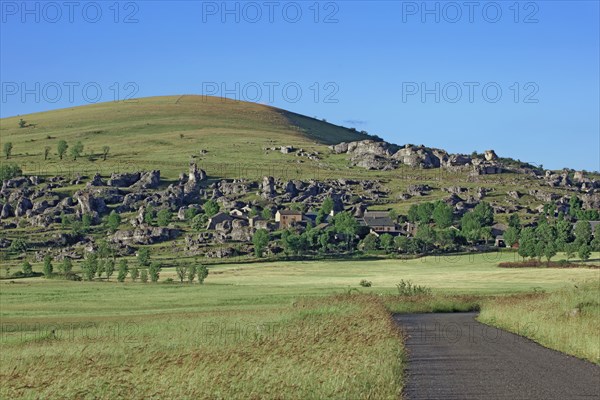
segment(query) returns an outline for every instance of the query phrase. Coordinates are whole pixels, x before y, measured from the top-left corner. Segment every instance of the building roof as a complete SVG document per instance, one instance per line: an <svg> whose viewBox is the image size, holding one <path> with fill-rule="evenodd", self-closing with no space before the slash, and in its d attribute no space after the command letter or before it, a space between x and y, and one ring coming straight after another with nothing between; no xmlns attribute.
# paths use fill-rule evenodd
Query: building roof
<svg viewBox="0 0 600 400"><path fill-rule="evenodd" d="M277 212L281 215L297 215L301 216L304 214L300 211L290 210L278 210Z"/></svg>
<svg viewBox="0 0 600 400"><path fill-rule="evenodd" d="M395 223L392 221L390 217L386 215L385 217L377 217L365 214L365 216L361 219L363 220L365 225L370 226L386 226L395 227Z"/></svg>

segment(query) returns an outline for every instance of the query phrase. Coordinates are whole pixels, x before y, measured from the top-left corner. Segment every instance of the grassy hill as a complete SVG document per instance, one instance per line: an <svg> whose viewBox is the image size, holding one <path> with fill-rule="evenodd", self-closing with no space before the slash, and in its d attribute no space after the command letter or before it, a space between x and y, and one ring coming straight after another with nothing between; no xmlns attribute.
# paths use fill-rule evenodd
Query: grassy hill
<svg viewBox="0 0 600 400"><path fill-rule="evenodd" d="M517 190L525 193L536 187L547 190L543 182L524 174L489 175L472 179L467 172L452 172L440 169L416 169L403 165L392 171L371 171L350 165L346 154L332 154L326 146L345 141L365 140L371 137L350 129L280 109L258 104L204 96L185 95L137 99L125 102L110 102L0 119L0 136L2 143L11 142L13 146L11 161L17 163L25 173L41 175L91 176L96 173L106 176L118 172L160 169L165 185L178 178L179 174L187 170L191 157L206 171L211 179L236 178L260 180L266 175L282 179L376 179L381 181L389 191L374 208L393 207L404 213L413 202L429 201L444 198L449 194L441 190L451 186L464 186L474 195L480 186L492 189L488 196L489 201L502 205L507 203L506 191ZM68 155L61 161L57 154L57 143L63 139L71 146L80 141L84 146L84 155L75 161ZM428 196L402 200L401 196L409 185L428 184L433 190ZM312 158L292 153L286 154L274 149L282 146L291 146L317 156ZM519 200L520 205L539 206L541 202L526 195ZM103 160L102 149L105 145L110 147L107 159ZM21 117L29 124L24 128L18 127ZM567 194L567 190L552 188L553 192ZM48 159L44 159L45 148L51 149Z"/></svg>
<svg viewBox="0 0 600 400"><path fill-rule="evenodd" d="M29 173L41 168L68 169L90 169L108 173L121 169L160 169L165 177L176 178L181 171L186 170L191 156L196 156L210 175L231 176L232 172L223 169L235 171L247 166L277 166L301 163L313 168L317 165L307 159L299 160L292 156L265 150L277 146L289 145L309 151L326 151L325 146L345 141L364 140L367 136L350 129L268 106L213 97L186 95L137 99L126 102L109 102L2 119L0 134L2 142L9 141L14 144L13 159ZM58 140L65 140L71 145L80 140L84 146L85 160L75 163L65 160L59 162L56 150ZM111 146L107 161L101 161L102 146ZM43 157L46 145L52 149L50 159L45 162ZM19 128L20 117L32 126Z"/></svg>

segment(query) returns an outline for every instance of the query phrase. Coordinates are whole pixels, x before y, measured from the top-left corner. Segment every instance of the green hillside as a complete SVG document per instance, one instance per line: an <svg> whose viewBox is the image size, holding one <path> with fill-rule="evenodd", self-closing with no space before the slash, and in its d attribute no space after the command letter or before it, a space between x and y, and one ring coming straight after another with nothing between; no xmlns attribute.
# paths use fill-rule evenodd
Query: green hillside
<svg viewBox="0 0 600 400"><path fill-rule="evenodd" d="M108 173L120 169L160 169L164 177L176 178L181 171L186 169L191 156L196 156L199 163L213 176L219 168L218 175L231 176L231 172L223 171L224 162L234 170L249 166L266 165L299 164L294 157L265 149L280 146L292 146L309 151L324 152L326 145L347 141L363 140L369 137L352 130L268 106L213 97L184 95L138 99L126 102L110 102L1 119L1 142L9 141L13 143L13 161L21 165L25 172L35 172L38 168L93 169ZM76 163L66 160L59 161L56 152L58 140L65 140L71 145L79 141L83 142L86 159ZM107 161L102 161L101 153L104 146L111 146ZM47 145L52 149L49 160L44 161L44 150ZM25 119L29 126L19 129L19 118ZM304 158L302 162L313 168L317 165Z"/></svg>

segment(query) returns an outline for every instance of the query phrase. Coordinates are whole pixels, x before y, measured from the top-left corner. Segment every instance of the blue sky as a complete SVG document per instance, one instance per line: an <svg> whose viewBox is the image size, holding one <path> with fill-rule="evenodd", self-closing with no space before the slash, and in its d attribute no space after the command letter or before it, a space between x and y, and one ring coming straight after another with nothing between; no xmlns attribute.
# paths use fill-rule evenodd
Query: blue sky
<svg viewBox="0 0 600 400"><path fill-rule="evenodd" d="M124 2L79 2L73 7L67 2L11 2L1 2L0 68L2 87L0 116L4 117L101 101L121 100L134 93L136 97L181 94L214 94L265 103L373 133L395 143L421 144L466 153L494 148L500 156L508 156L554 168L600 170L599 29L600 14L598 1L572 2L472 2L472 9L463 2L342 1L336 2L168 2L152 1Z"/></svg>

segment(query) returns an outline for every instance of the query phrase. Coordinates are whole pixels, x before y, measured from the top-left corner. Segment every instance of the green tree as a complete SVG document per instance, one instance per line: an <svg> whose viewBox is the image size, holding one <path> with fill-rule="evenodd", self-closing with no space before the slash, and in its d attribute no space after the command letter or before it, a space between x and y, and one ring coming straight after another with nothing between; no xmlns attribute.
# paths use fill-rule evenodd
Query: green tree
<svg viewBox="0 0 600 400"><path fill-rule="evenodd" d="M24 253L28 250L28 245L25 239L18 237L13 240L10 245L8 249L8 252L14 254L19 254Z"/></svg>
<svg viewBox="0 0 600 400"><path fill-rule="evenodd" d="M197 273L198 281L200 284L203 284L209 273L208 268L204 265L200 265L197 269Z"/></svg>
<svg viewBox="0 0 600 400"><path fill-rule="evenodd" d="M140 267L148 267L150 264L150 252L148 248L140 248L138 251L137 256L137 260Z"/></svg>
<svg viewBox="0 0 600 400"><path fill-rule="evenodd" d="M395 243L396 248L402 253L408 253L409 251L409 238L405 236L397 236L394 241Z"/></svg>
<svg viewBox="0 0 600 400"><path fill-rule="evenodd" d="M546 258L548 262L550 262L552 257L553 257L557 254L556 245L552 242L548 243L547 242L544 248L544 255Z"/></svg>
<svg viewBox="0 0 600 400"><path fill-rule="evenodd" d="M381 247L388 253L394 251L394 240L393 236L387 233L386 233L382 235L381 234L380 241Z"/></svg>
<svg viewBox="0 0 600 400"><path fill-rule="evenodd" d="M349 251L353 249L352 245L358 228L358 224L355 218L348 212L344 211L337 214L333 217L333 225L336 232L343 234L346 238L346 247Z"/></svg>
<svg viewBox="0 0 600 400"><path fill-rule="evenodd" d="M262 210L261 215L262 218L268 221L272 219L273 218L273 214L271 210L271 209L266 207Z"/></svg>
<svg viewBox="0 0 600 400"><path fill-rule="evenodd" d="M13 163L0 163L0 181L1 181L14 178L18 176L22 175L22 171L20 167L17 165Z"/></svg>
<svg viewBox="0 0 600 400"><path fill-rule="evenodd" d="M582 207L583 202L581 201L577 195L573 194L570 199L569 204L569 214L573 217L577 215L578 211L580 211Z"/></svg>
<svg viewBox="0 0 600 400"><path fill-rule="evenodd" d="M103 160L106 161L108 154L110 150L110 147L105 145L105 146L102 147L103 156Z"/></svg>
<svg viewBox="0 0 600 400"><path fill-rule="evenodd" d="M104 267L104 271L106 275L107 280L110 281L110 279L114 272L115 268L115 262L113 259L109 259L105 261Z"/></svg>
<svg viewBox="0 0 600 400"><path fill-rule="evenodd" d="M430 226L425 224L419 226L415 235L415 238L419 240L424 243L428 250L434 243L436 239L436 233L434 229Z"/></svg>
<svg viewBox="0 0 600 400"><path fill-rule="evenodd" d="M518 233L521 229L521 221L519 215L515 213L514 213L510 215L508 219L508 224L510 228L514 228L517 232Z"/></svg>
<svg viewBox="0 0 600 400"><path fill-rule="evenodd" d="M135 282L138 278L140 276L140 272L138 268L137 267L133 267L130 271L130 276L133 282Z"/></svg>
<svg viewBox="0 0 600 400"><path fill-rule="evenodd" d="M218 203L213 200L209 200L204 204L203 208L205 213L209 218L213 216L218 213L220 208Z"/></svg>
<svg viewBox="0 0 600 400"><path fill-rule="evenodd" d="M169 209L163 209L158 212L157 217L157 222L160 227L164 227L168 226L171 221L172 215Z"/></svg>
<svg viewBox="0 0 600 400"><path fill-rule="evenodd" d="M176 268L176 273L182 284L184 280L185 279L186 279L188 273L188 269L187 266L183 265L177 265Z"/></svg>
<svg viewBox="0 0 600 400"><path fill-rule="evenodd" d="M31 276L33 273L32 265L28 261L24 261L22 264L22 271L25 276Z"/></svg>
<svg viewBox="0 0 600 400"><path fill-rule="evenodd" d="M409 209L407 217L410 223L415 223L418 221L419 217L419 212L418 214L419 208L418 204L412 204Z"/></svg>
<svg viewBox="0 0 600 400"><path fill-rule="evenodd" d="M434 209L434 207L433 203L427 202L423 203L421 203L418 207L418 212L417 210L418 218L418 222L422 224L427 224L431 221Z"/></svg>
<svg viewBox="0 0 600 400"><path fill-rule="evenodd" d="M600 252L600 224L597 224L594 230L594 238L591 243L592 250L598 252Z"/></svg>
<svg viewBox="0 0 600 400"><path fill-rule="evenodd" d="M189 283L193 283L194 280L196 276L197 270L196 266L194 265L190 265L187 272L187 278Z"/></svg>
<svg viewBox="0 0 600 400"><path fill-rule="evenodd" d="M362 240L362 246L365 251L371 251L376 250L379 246L379 239L377 235L370 233Z"/></svg>
<svg viewBox="0 0 600 400"><path fill-rule="evenodd" d="M589 245L584 244L579 247L579 249L578 254L580 259L584 261L590 260L589 259L591 255L591 249Z"/></svg>
<svg viewBox="0 0 600 400"><path fill-rule="evenodd" d="M57 145L57 152L60 160L62 160L69 146L65 140L60 140Z"/></svg>
<svg viewBox="0 0 600 400"><path fill-rule="evenodd" d="M196 215L197 215L198 211L197 209L193 207L190 207L185 210L184 215L186 221L192 221Z"/></svg>
<svg viewBox="0 0 600 400"><path fill-rule="evenodd" d="M73 268L71 259L67 257L64 257L63 261L60 265L59 268L62 273L66 275L72 272L72 268Z"/></svg>
<svg viewBox="0 0 600 400"><path fill-rule="evenodd" d="M162 269L160 264L156 262L153 262L148 269L148 272L150 276L151 281L155 283L159 280L160 273L161 269Z"/></svg>
<svg viewBox="0 0 600 400"><path fill-rule="evenodd" d="M197 231L200 231L207 228L208 220L208 216L205 214L199 214L195 216L194 216L190 224L191 228Z"/></svg>
<svg viewBox="0 0 600 400"><path fill-rule="evenodd" d="M538 242L534 228L527 227L522 230L519 239L519 249L518 254L524 258L534 258L536 255L536 243Z"/></svg>
<svg viewBox="0 0 600 400"><path fill-rule="evenodd" d="M148 281L148 271L146 269L142 269L144 270L141 270L140 279L142 283L147 283Z"/></svg>
<svg viewBox="0 0 600 400"><path fill-rule="evenodd" d="M325 198L322 204L321 209L324 214L324 215L328 215L333 211L334 203L333 199L329 196Z"/></svg>
<svg viewBox="0 0 600 400"><path fill-rule="evenodd" d="M82 219L82 223L83 233L85 233L89 232L89 230L92 224L92 217L88 214L83 214Z"/></svg>
<svg viewBox="0 0 600 400"><path fill-rule="evenodd" d="M143 218L145 223L149 225L152 225L154 218L155 214L154 209L152 206L153 205L148 205L145 210L144 213Z"/></svg>
<svg viewBox="0 0 600 400"><path fill-rule="evenodd" d="M71 148L70 153L70 154L73 158L73 160L77 160L78 156L79 158L83 152L84 147L81 141L79 141L75 143L75 145Z"/></svg>
<svg viewBox="0 0 600 400"><path fill-rule="evenodd" d="M480 219L473 211L465 213L461 220L461 233L469 242L474 243L482 238L482 229L483 227Z"/></svg>
<svg viewBox="0 0 600 400"><path fill-rule="evenodd" d="M11 155L13 147L13 144L10 142L5 142L3 148L3 154L5 155L6 159L9 159Z"/></svg>
<svg viewBox="0 0 600 400"><path fill-rule="evenodd" d="M441 229L445 229L451 226L453 221L453 209L449 205L442 201L439 201L435 203L432 215L434 221L437 227Z"/></svg>
<svg viewBox="0 0 600 400"><path fill-rule="evenodd" d="M84 273L85 278L89 281L93 280L99 267L99 264L97 254L93 252L88 253L82 265L82 269Z"/></svg>
<svg viewBox="0 0 600 400"><path fill-rule="evenodd" d="M480 202L474 209L473 211L480 221L482 226L489 226L493 225L494 219L494 215L493 208L486 202Z"/></svg>
<svg viewBox="0 0 600 400"><path fill-rule="evenodd" d="M44 159L45 161L48 160L50 154L51 148L50 146L45 146L44 151Z"/></svg>
<svg viewBox="0 0 600 400"><path fill-rule="evenodd" d="M578 251L579 250L576 244L577 243L567 243L564 248L564 251L568 260L574 257L575 255Z"/></svg>
<svg viewBox="0 0 600 400"><path fill-rule="evenodd" d="M564 251L566 245L573 241L573 236L572 231L573 227L571 223L563 219L556 222L556 228L557 240L556 238L557 249L560 251Z"/></svg>
<svg viewBox="0 0 600 400"><path fill-rule="evenodd" d="M578 221L576 224L574 229L575 241L579 246L586 245L590 243L592 236L592 231L590 223L587 221Z"/></svg>
<svg viewBox="0 0 600 400"><path fill-rule="evenodd" d="M269 233L264 229L259 229L254 233L252 241L254 245L255 256L259 258L263 257L264 251L269 242Z"/></svg>
<svg viewBox="0 0 600 400"><path fill-rule="evenodd" d="M504 240L507 247L511 247L518 242L519 238L519 233L518 228L514 226L510 226L506 231L503 236L504 236Z"/></svg>
<svg viewBox="0 0 600 400"><path fill-rule="evenodd" d="M119 214L114 210L109 214L107 221L107 225L109 229L113 233L117 231L121 223L121 218Z"/></svg>
<svg viewBox="0 0 600 400"><path fill-rule="evenodd" d="M47 278L51 276L53 272L52 258L50 255L46 255L44 258L43 272L45 277Z"/></svg>
<svg viewBox="0 0 600 400"><path fill-rule="evenodd" d="M126 259L121 259L119 262L118 268L117 281L120 282L124 282L127 276L129 271L128 264Z"/></svg>

